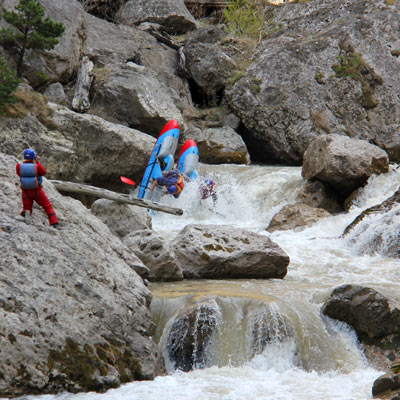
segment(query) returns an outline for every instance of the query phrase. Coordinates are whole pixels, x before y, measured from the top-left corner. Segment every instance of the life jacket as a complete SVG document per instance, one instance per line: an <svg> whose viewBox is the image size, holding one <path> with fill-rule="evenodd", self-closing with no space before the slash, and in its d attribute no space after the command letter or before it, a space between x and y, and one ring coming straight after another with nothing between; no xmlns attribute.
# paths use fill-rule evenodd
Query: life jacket
<svg viewBox="0 0 400 400"><path fill-rule="evenodd" d="M182 175L175 171L171 171L169 172L168 172L167 176L171 176L176 178L177 179L176 183L175 183L169 186L175 186L177 190L176 191L173 195L177 199L184 188L185 184L184 179Z"/></svg>
<svg viewBox="0 0 400 400"><path fill-rule="evenodd" d="M20 166L20 175L21 185L24 190L37 189L42 185L42 176L38 176L37 171L37 165L32 163L21 163Z"/></svg>

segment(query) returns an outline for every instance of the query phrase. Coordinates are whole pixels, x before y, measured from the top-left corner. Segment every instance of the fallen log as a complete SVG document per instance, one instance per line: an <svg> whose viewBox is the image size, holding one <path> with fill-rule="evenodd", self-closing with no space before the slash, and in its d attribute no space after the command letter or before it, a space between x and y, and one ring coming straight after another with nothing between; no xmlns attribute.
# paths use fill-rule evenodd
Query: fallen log
<svg viewBox="0 0 400 400"><path fill-rule="evenodd" d="M103 198L119 202L133 205L167 213L175 215L183 215L183 210L181 209L161 204L144 199L134 198L129 195L115 192L105 189L87 185L78 183L56 180L49 180L49 182L53 184L58 191L63 192L71 192L91 195L99 198Z"/></svg>

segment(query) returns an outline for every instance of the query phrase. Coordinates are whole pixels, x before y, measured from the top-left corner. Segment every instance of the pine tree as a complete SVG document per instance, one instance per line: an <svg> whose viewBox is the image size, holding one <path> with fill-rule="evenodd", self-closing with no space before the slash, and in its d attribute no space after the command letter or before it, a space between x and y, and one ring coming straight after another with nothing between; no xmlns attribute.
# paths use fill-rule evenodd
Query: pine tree
<svg viewBox="0 0 400 400"><path fill-rule="evenodd" d="M58 42L58 38L64 33L65 27L62 23L56 22L52 20L48 17L44 18L45 10L38 0L20 0L18 5L15 7L16 12L3 8L3 18L14 28L2 28L0 31L0 44L2 44L7 48L11 49L18 54L17 71L17 78L22 78L22 69L24 56L27 49L49 50L53 49Z"/></svg>
<svg viewBox="0 0 400 400"><path fill-rule="evenodd" d="M16 79L13 72L12 72L7 63L1 56L0 59L0 114L4 113L4 103L14 103L17 99L12 95L20 82L20 79Z"/></svg>

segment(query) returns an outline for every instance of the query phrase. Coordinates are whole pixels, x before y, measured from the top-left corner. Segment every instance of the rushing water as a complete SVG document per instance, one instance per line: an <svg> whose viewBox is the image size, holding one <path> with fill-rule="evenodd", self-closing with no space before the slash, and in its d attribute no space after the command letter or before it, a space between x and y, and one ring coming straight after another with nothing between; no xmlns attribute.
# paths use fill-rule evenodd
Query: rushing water
<svg viewBox="0 0 400 400"><path fill-rule="evenodd" d="M163 198L163 202L177 205L185 210L182 217L159 213L153 216L153 229L169 237L189 223L234 225L267 235L284 249L290 257L287 277L283 279L262 280L196 281L156 284L150 285L154 296L152 311L158 326L155 338L163 348L169 375L152 381L134 382L103 394L90 393L73 395L39 396L44 399L98 400L159 400L363 400L372 398L371 391L373 381L383 373L369 366L361 351L354 332L346 325L322 316L320 311L322 305L334 288L345 283L358 284L371 287L400 302L400 261L379 255L359 256L358 251L362 243L340 238L345 227L364 209L382 201L394 193L400 185L400 174L393 168L389 173L371 178L355 206L347 213L329 217L305 229L267 233L265 229L273 215L283 206L293 201L304 182L301 176L301 168L294 167L220 166L201 166L201 175L214 178L218 185L218 202L214 210L210 199L199 203L196 184L188 184L179 200ZM201 298L207 298L217 309L218 334L211 349L208 367L186 372L174 371L173 361L168 359L167 343L168 331L174 318L185 305ZM250 319L258 318L259 304L264 304L272 322L270 329L274 332L274 318L283 318L291 326L291 333L267 344L261 354L253 355L248 345L247 327Z"/></svg>

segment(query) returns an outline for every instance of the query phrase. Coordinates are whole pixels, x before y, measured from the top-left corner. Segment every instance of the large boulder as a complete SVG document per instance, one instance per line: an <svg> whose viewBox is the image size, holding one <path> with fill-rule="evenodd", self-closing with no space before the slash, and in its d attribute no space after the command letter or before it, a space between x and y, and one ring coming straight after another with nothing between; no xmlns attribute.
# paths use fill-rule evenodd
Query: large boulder
<svg viewBox="0 0 400 400"><path fill-rule="evenodd" d="M150 153L154 145L154 137L121 125L113 124L96 116L76 113L63 106L50 103L42 108L49 107L49 117L45 120L31 112L23 118L0 118L0 128L2 132L0 139L0 151L21 158L25 148L32 146L45 162L49 178L78 182L83 182L117 191L126 191L127 187L120 180L121 175L137 180L141 178Z"/></svg>
<svg viewBox="0 0 400 400"><path fill-rule="evenodd" d="M384 173L389 171L389 159L387 153L378 147L362 140L353 139L340 135L323 135L313 140L308 147L304 154L302 169L302 176L307 179L316 179L328 183L344 196L348 195L353 191L364 185L371 175Z"/></svg>
<svg viewBox="0 0 400 400"><path fill-rule="evenodd" d="M120 179L121 175L137 180L141 179L143 171L154 144L154 137L141 132L121 125L111 123L99 117L92 115L76 113L62 106L52 105L54 113L52 117L55 123L59 126L63 136L73 143L73 157L65 160L65 169L59 158L56 149L46 150L49 161L49 167L53 166L55 174L51 169L53 178L92 183L95 186L106 187L112 189L121 189L122 185ZM57 172L61 170L67 171L65 175Z"/></svg>
<svg viewBox="0 0 400 400"><path fill-rule="evenodd" d="M150 281L179 281L183 279L183 276L179 260L175 255L169 244L159 235L150 229L143 229L143 230L132 232L123 238L124 243L131 249L132 249L139 258L146 266L150 270L146 277Z"/></svg>
<svg viewBox="0 0 400 400"><path fill-rule="evenodd" d="M122 63L120 64L112 64L105 67L107 74L106 79L100 82L96 85L96 95L95 100L92 104L90 112L112 122L120 123L153 135L157 137L164 125L171 119L176 119L183 126L183 119L181 113L175 104L172 91L170 90L165 82L158 80L155 74L141 66L134 63Z"/></svg>
<svg viewBox="0 0 400 400"><path fill-rule="evenodd" d="M278 230L300 230L319 221L321 219L332 215L327 210L310 206L306 204L290 204L285 206L276 214L272 218L266 230L271 233Z"/></svg>
<svg viewBox="0 0 400 400"><path fill-rule="evenodd" d="M71 0L67 2L60 0L41 0L40 3L45 9L45 15L55 21L63 23L66 29L62 36L59 39L59 43L53 50L46 52L35 52L29 51L24 59L23 74L34 85L40 85L47 81L56 81L69 82L76 72L80 62L81 55L84 50L84 43L86 23L86 15L81 4L76 0ZM2 4L3 8L13 11L19 0L6 0ZM4 19L2 25L6 25Z"/></svg>
<svg viewBox="0 0 400 400"><path fill-rule="evenodd" d="M400 82L397 78L399 68L398 61L400 38L392 33L397 28L400 17L400 10L395 2L383 2L378 4L361 0L351 0L344 3L340 0L323 0L310 2L291 2L278 7L270 6L269 35L256 49L249 67L242 70L242 76L226 94L226 99L234 112L241 118L244 127L242 131L253 161L287 163L293 165L301 165L304 152L315 137L322 134L343 134L377 144L388 152L392 161L399 161L399 122L397 117L400 106L397 95L400 91Z"/></svg>
<svg viewBox="0 0 400 400"><path fill-rule="evenodd" d="M325 303L322 309L323 314L335 319L341 320L352 326L361 338L378 338L395 333L400 333L400 306L390 301L380 293L371 288L354 285L343 285L333 290L329 298Z"/></svg>
<svg viewBox="0 0 400 400"><path fill-rule="evenodd" d="M124 102L131 101L139 104L139 110L143 111L144 119L148 117L148 112L142 109L151 107L145 103L153 103L155 108L159 107L161 116L165 114L165 92L167 92L169 104L167 108L172 114L190 102L190 95L187 83L176 74L177 64L177 55L175 49L161 44L150 34L134 27L123 25L118 25L87 15L86 34L86 54L94 64L93 74L96 78L92 86L93 97L91 113L101 115L107 119L132 126L146 126L146 132L159 134L160 124L157 120L157 114L153 110L155 126L140 122L141 112L132 107L128 107ZM122 89L126 82L128 89ZM114 75L120 76L118 80ZM111 110L106 109L112 105ZM123 68L127 63L128 68ZM135 99L127 98L128 95ZM145 96L147 91L151 92Z"/></svg>
<svg viewBox="0 0 400 400"><path fill-rule="evenodd" d="M267 237L253 232L228 226L206 225L187 225L172 241L171 245L181 263L184 278L228 279L237 278L258 278L263 279L282 278L286 275L289 262L289 257L280 247Z"/></svg>
<svg viewBox="0 0 400 400"><path fill-rule="evenodd" d="M27 225L19 215L22 205L19 180L15 172L16 158L0 153L0 198L2 206L0 210L0 315L0 344L2 359L8 361L0 365L0 397L12 397L42 393L93 391L103 391L134 380L152 379L164 371L163 360L158 348L151 338L154 327L148 307L153 297L142 280L134 271L135 267L144 264L108 228L78 201L60 195L48 181L44 178L44 189L52 203L59 219L61 229L57 230L49 226L45 214L38 205L34 207L31 224Z"/></svg>
<svg viewBox="0 0 400 400"><path fill-rule="evenodd" d="M123 24L132 25L140 25L141 23L148 22L155 23L161 25L165 31L171 34L183 34L196 28L198 24L185 6L184 0L128 0L122 7L119 13L119 19Z"/></svg>
<svg viewBox="0 0 400 400"><path fill-rule="evenodd" d="M196 97L201 106L215 106L220 104L228 78L233 74L237 67L236 62L219 47L215 44L189 41L184 48L184 53L186 58L185 67L192 81L193 86L192 91L197 92Z"/></svg>
<svg viewBox="0 0 400 400"><path fill-rule="evenodd" d="M91 206L91 210L93 214L104 222L114 234L121 238L129 234L129 233L145 229L152 229L152 221L151 217L146 209L141 207L138 207L105 199L98 199Z"/></svg>
<svg viewBox="0 0 400 400"><path fill-rule="evenodd" d="M217 302L213 299L201 299L191 304L185 306L175 318L170 329L166 340L167 356L174 369L178 369L186 372L195 369L209 367L213 364L213 360L212 356L215 352L213 346L221 324L221 314Z"/></svg>
<svg viewBox="0 0 400 400"><path fill-rule="evenodd" d="M199 150L200 160L202 162L210 164L222 164L226 163L245 164L250 164L250 157L243 139L229 126L223 126L225 127L203 129L195 128L191 128L185 131L184 137L193 139L197 142Z"/></svg>
<svg viewBox="0 0 400 400"><path fill-rule="evenodd" d="M400 361L400 344L399 340L400 328L400 304L386 297L372 288L355 285L346 284L334 289L330 296L325 302L322 308L322 313L328 317L342 321L349 325L354 329L363 345L364 352L371 365L382 370L388 371L393 361Z"/></svg>

